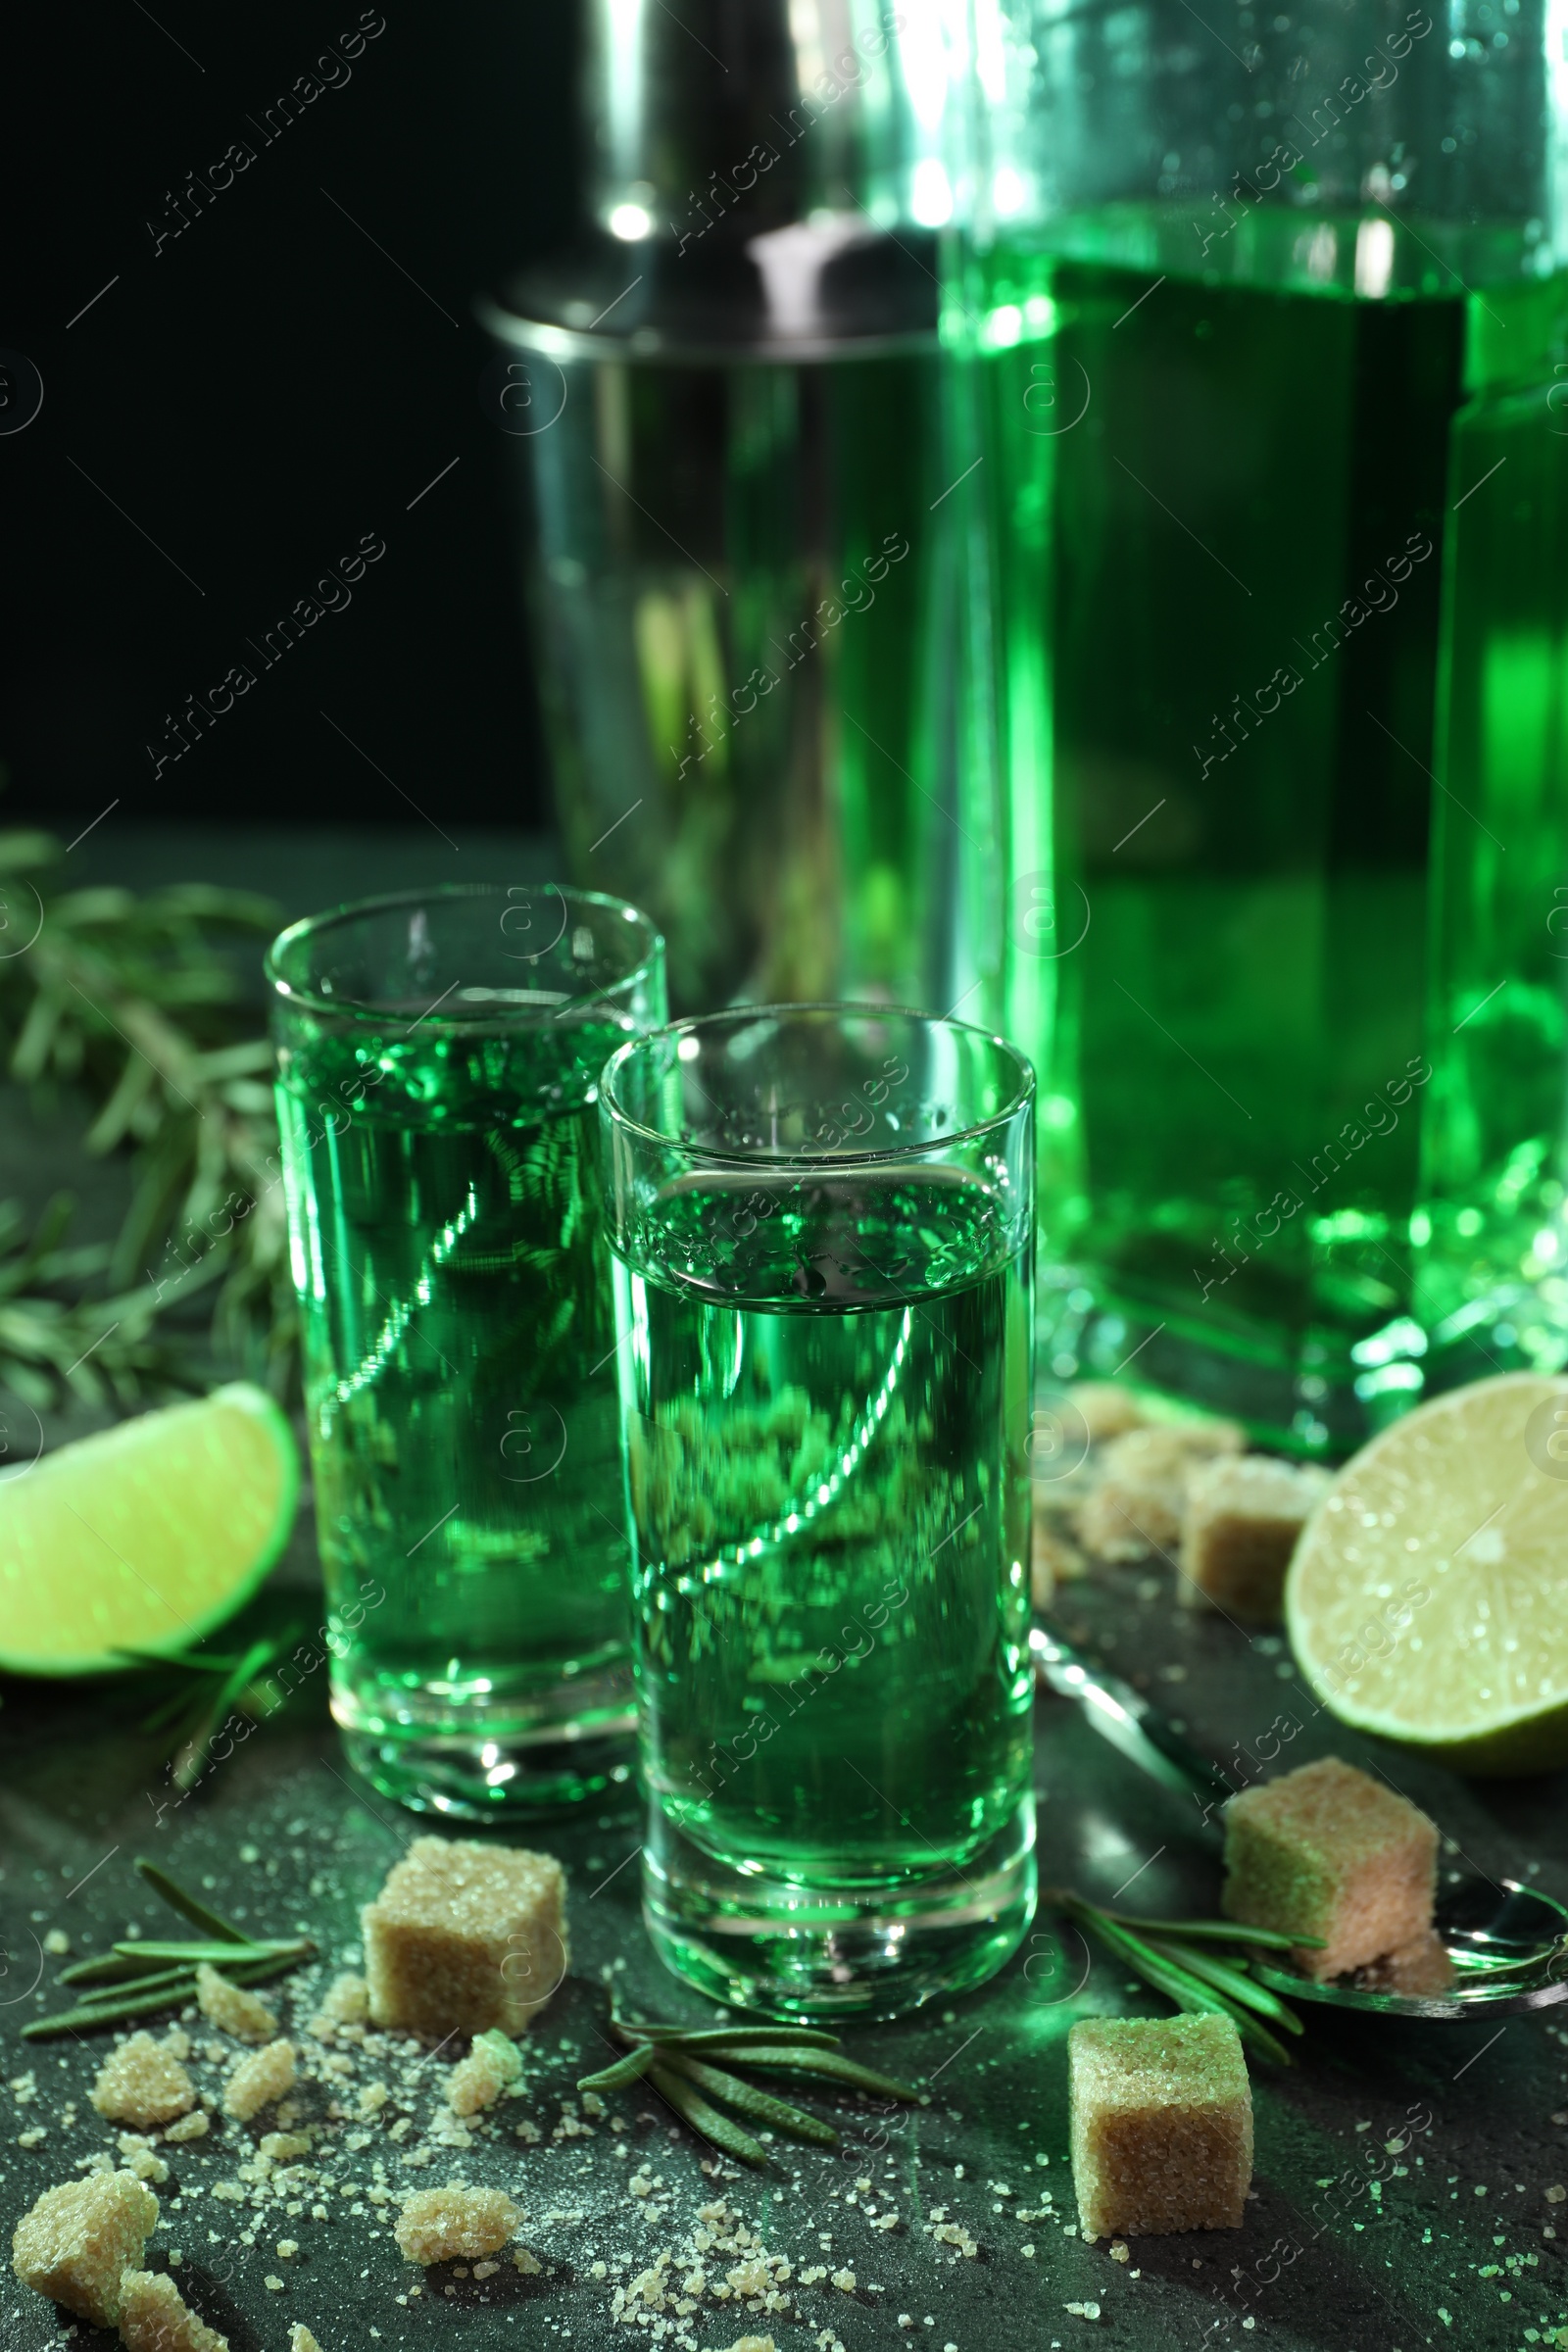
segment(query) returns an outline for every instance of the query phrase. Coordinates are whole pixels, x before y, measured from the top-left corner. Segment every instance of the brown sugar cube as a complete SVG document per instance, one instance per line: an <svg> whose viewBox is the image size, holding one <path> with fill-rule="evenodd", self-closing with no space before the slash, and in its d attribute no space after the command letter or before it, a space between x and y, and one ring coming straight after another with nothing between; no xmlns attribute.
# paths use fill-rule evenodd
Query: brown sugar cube
<svg viewBox="0 0 1568 2352"><path fill-rule="evenodd" d="M144 2031L135 2033L112 2054L99 2071L90 2092L92 2106L104 2117L144 2131L171 2121L196 2106L196 2091L184 2067L171 2050Z"/></svg>
<svg viewBox="0 0 1568 2352"><path fill-rule="evenodd" d="M415 2194L404 2200L394 2232L404 2256L424 2265L456 2258L485 2257L496 2252L514 2235L522 2216L500 2189L465 2188L451 2182L444 2187Z"/></svg>
<svg viewBox="0 0 1568 2352"><path fill-rule="evenodd" d="M1146 1416L1142 1405L1134 1392L1112 1381L1084 1380L1074 1383L1067 1394L1067 1402L1081 1417L1090 1442L1098 1444L1122 1435L1145 1424Z"/></svg>
<svg viewBox="0 0 1568 2352"><path fill-rule="evenodd" d="M13 2233L13 2266L21 2281L100 2327L114 2327L119 2316L121 2274L141 2262L144 2244L159 2221L159 2202L130 2172L98 2173L43 2193Z"/></svg>
<svg viewBox="0 0 1568 2352"><path fill-rule="evenodd" d="M1198 1463L1216 1454L1241 1452L1246 1436L1237 1424L1216 1420L1144 1427L1114 1439L1104 1449L1097 1482L1078 1510L1079 1538L1090 1552L1107 1560L1137 1560L1154 1549L1172 1551L1180 1540L1188 1478Z"/></svg>
<svg viewBox="0 0 1568 2352"><path fill-rule="evenodd" d="M564 1907L565 1876L556 1859L524 1849L426 1837L416 1839L362 1915L370 2014L374 2024L441 2037L459 2031L476 2034L496 2026L509 2034L522 2031L564 1979L568 1963Z"/></svg>
<svg viewBox="0 0 1568 2352"><path fill-rule="evenodd" d="M127 2352L229 2352L227 2337L207 2326L185 2303L173 2278L168 2275L127 2269L121 2280L120 2332Z"/></svg>
<svg viewBox="0 0 1568 2352"><path fill-rule="evenodd" d="M1413 1944L1431 1929L1436 1879L1438 1833L1430 1820L1396 1791L1340 1759L1331 1756L1235 1796L1225 1808L1227 1877L1221 1901L1227 1915L1253 1925L1322 1938L1324 1948L1297 1947L1292 1955L1295 1966L1315 1980L1326 1980Z"/></svg>
<svg viewBox="0 0 1568 2352"><path fill-rule="evenodd" d="M282 2097L297 2079L293 2047L287 2039L279 2039L240 2061L228 2079L223 2095L224 2113L240 2121L248 2121L263 2107Z"/></svg>
<svg viewBox="0 0 1568 2352"><path fill-rule="evenodd" d="M1305 1520L1333 1480L1326 1470L1256 1455L1216 1458L1193 1470L1188 1477L1183 1523L1181 1600L1191 1607L1215 1606L1238 1618L1259 1623L1276 1622L1281 1615L1286 1572Z"/></svg>
<svg viewBox="0 0 1568 2352"><path fill-rule="evenodd" d="M196 1971L197 2001L203 2015L221 2030L242 2040L261 2042L277 2035L278 2019L268 2004L248 1989L234 1984L205 1962Z"/></svg>
<svg viewBox="0 0 1568 2352"><path fill-rule="evenodd" d="M1071 2163L1082 2227L1092 2236L1240 2228L1252 2168L1252 2118L1249 2081L1238 2029L1228 2016L1205 2014L1154 2020L1091 2019L1074 2024L1069 2035Z"/></svg>
<svg viewBox="0 0 1568 2352"><path fill-rule="evenodd" d="M1455 1972L1447 1951L1435 1929L1429 1929L1410 1942L1387 1953L1356 1972L1356 1982L1370 1989L1384 1989L1409 1995L1434 1996L1450 1988Z"/></svg>

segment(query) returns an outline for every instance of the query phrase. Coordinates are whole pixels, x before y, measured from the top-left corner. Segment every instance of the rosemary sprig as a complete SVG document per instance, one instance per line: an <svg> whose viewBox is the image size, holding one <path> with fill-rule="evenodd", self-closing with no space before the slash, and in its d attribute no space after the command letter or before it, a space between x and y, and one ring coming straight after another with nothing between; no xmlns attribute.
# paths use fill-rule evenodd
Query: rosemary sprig
<svg viewBox="0 0 1568 2352"><path fill-rule="evenodd" d="M257 1637L239 1656L206 1657L194 1652L177 1652L159 1659L148 1653L127 1650L120 1653L147 1666L163 1666L195 1678L149 1715L142 1728L149 1730L166 1728L171 1721L179 1720L171 1752L172 1786L184 1796L198 1784L211 1759L211 1749L230 1715L239 1712L256 1719L266 1704L256 1688L270 1667L293 1647L303 1628L293 1622L270 1636Z"/></svg>
<svg viewBox="0 0 1568 2352"><path fill-rule="evenodd" d="M293 1969L314 1955L318 1947L312 1937L255 1938L185 1889L156 1863L138 1857L135 1868L166 1903L202 1932L199 1939L128 1939L116 1943L108 1953L74 1964L57 1981L83 1989L74 2009L34 2020L22 2029L22 2038L37 2040L95 2031L123 2020L182 2005L195 1994L197 1969L204 1964L220 1970L232 1984L255 1985Z"/></svg>
<svg viewBox="0 0 1568 2352"><path fill-rule="evenodd" d="M206 1369L185 1331L172 1347L158 1337L165 1307L216 1282L213 1342L283 1390L291 1378L297 1317L287 1268L269 1047L238 984L234 948L252 960L280 911L253 894L186 884L139 895L118 888L59 890L65 848L46 833L14 829L0 833L0 884L18 883L18 906L36 897L35 937L0 963L0 1050L12 1076L50 1100L64 1087L86 1097L85 1155L130 1154L131 1201L114 1250L60 1250L61 1211L52 1209L31 1246L19 1246L20 1218L0 1205L0 1365L6 1383L39 1411L71 1395L100 1404L201 1384ZM113 1296L92 1298L88 1284L103 1273Z"/></svg>
<svg viewBox="0 0 1568 2352"><path fill-rule="evenodd" d="M760 2167L769 2161L764 2146L731 2115L826 2147L838 2146L838 2132L829 2124L710 2061L725 2060L765 2072L790 2072L906 2102L918 2102L925 2095L912 2086L856 2064L841 2054L837 2036L817 2030L771 2025L691 2030L672 2025L629 2021L612 2012L610 2031L626 2051L611 2065L578 2081L578 2090L605 2090L645 2079L699 2134L741 2162Z"/></svg>
<svg viewBox="0 0 1568 2352"><path fill-rule="evenodd" d="M1290 2053L1269 2027L1299 2036L1304 2029L1297 2013L1251 1976L1249 1949L1269 1950L1318 1944L1320 1940L1225 1921L1165 1921L1122 1916L1093 1904L1069 1889L1056 1889L1047 1899L1087 1930L1148 1984L1184 2011L1229 2016L1249 2048L1275 2064L1290 2064ZM1204 1945L1236 1946L1232 1954L1222 1958Z"/></svg>

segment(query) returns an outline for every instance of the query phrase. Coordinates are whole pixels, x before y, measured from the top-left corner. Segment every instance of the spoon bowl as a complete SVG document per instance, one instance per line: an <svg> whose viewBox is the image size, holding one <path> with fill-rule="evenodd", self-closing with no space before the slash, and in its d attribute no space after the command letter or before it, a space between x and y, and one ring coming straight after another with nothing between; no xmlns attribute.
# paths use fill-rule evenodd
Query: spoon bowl
<svg viewBox="0 0 1568 2352"><path fill-rule="evenodd" d="M1453 2020L1542 2008L1568 1998L1568 1908L1537 1889L1506 1880L1497 1885L1476 1877L1439 1894L1433 1925L1453 1971L1451 1983L1440 1992L1404 1992L1352 1979L1319 1983L1253 1958L1250 1972L1268 1988L1289 1998L1395 2016Z"/></svg>
<svg viewBox="0 0 1568 2352"><path fill-rule="evenodd" d="M1568 1908L1543 1892L1513 1881L1494 1883L1475 1876L1439 1892L1433 1924L1453 1975L1441 1991L1402 1991L1367 1979L1317 1982L1253 1956L1250 1972L1263 1986L1289 1999L1405 2018L1456 2020L1542 2008L1568 1998ZM1037 1623L1031 1634L1031 1654L1038 1682L1076 1704L1099 1733L1150 1777L1196 1801L1199 1816L1190 1828L1201 1842L1218 1845L1223 1803L1235 1792L1216 1766L1193 1748L1141 1693L1068 1642L1055 1629Z"/></svg>

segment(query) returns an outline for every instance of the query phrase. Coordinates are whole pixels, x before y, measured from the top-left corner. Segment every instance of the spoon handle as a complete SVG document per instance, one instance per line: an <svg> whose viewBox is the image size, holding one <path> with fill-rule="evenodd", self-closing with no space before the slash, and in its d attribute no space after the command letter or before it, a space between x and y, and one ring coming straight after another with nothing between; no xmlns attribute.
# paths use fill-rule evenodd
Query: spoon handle
<svg viewBox="0 0 1568 2352"><path fill-rule="evenodd" d="M1056 1629L1037 1621L1030 1631L1030 1652L1038 1681L1079 1706L1092 1726L1123 1755L1151 1777L1194 1801L1200 1812L1199 1830L1214 1839L1220 1835L1212 1816L1235 1791L1218 1768L1192 1747L1163 1715L1136 1690L1068 1642Z"/></svg>

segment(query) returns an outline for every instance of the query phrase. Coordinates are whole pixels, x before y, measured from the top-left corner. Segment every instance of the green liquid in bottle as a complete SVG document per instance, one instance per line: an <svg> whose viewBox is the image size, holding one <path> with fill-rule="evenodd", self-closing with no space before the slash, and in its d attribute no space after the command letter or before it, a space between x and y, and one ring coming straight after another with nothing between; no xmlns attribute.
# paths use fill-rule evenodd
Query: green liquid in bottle
<svg viewBox="0 0 1568 2352"><path fill-rule="evenodd" d="M1259 208L1203 258L1186 213L1129 210L1059 223L1051 244L992 252L968 292L987 444L1002 757L1012 882L1004 1027L1038 1061L1042 1253L1069 1273L1043 1286L1050 1361L1105 1370L1142 1341L1141 1375L1194 1388L1313 1450L1353 1439L1380 1396L1405 1399L1421 1384L1410 1240L1428 1101L1450 1092L1447 1022L1428 1010L1428 860L1434 768L1459 802L1475 760L1438 728L1440 680L1468 675L1509 605L1552 647L1563 596L1538 542L1563 465L1543 409L1552 287L1525 279L1506 245L1452 255L1471 296L1437 249L1385 220L1336 221ZM1536 439L1519 430L1504 498L1525 508L1505 592L1463 494L1491 463L1491 437L1472 423L1482 330L1534 394ZM1442 802L1446 858L1466 867L1474 847ZM1496 489L1480 488L1471 504L1495 515Z"/></svg>

